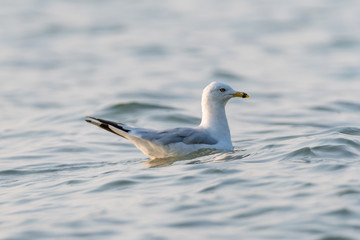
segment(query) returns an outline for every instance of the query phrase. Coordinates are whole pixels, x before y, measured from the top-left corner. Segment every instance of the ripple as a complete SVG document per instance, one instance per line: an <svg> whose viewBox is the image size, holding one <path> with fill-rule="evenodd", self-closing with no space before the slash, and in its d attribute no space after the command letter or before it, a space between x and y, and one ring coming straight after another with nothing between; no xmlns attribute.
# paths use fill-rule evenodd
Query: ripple
<svg viewBox="0 0 360 240"><path fill-rule="evenodd" d="M46 26L39 32L35 33L35 35L33 36L40 37L49 37L47 36L55 37L64 35L85 34L93 35L104 34L117 33L121 32L126 28L122 25L116 24L99 25L95 25L87 27L78 27L66 25L54 24L50 24Z"/></svg>
<svg viewBox="0 0 360 240"><path fill-rule="evenodd" d="M0 175L8 176L17 175L26 175L37 174L50 173L66 171L72 171L85 169L95 167L100 167L104 165L103 163L83 163L79 164L62 164L54 166L38 165L23 167L26 169L11 169L0 171Z"/></svg>
<svg viewBox="0 0 360 240"><path fill-rule="evenodd" d="M334 235L330 236L327 236L320 239L321 240L352 240L354 239L338 235Z"/></svg>
<svg viewBox="0 0 360 240"><path fill-rule="evenodd" d="M115 113L128 114L132 114L142 112L144 111L157 109L158 110L174 110L175 108L167 106L154 104L141 103L137 102L131 102L127 103L121 103L110 106L106 108L101 111L101 114L108 114Z"/></svg>
<svg viewBox="0 0 360 240"><path fill-rule="evenodd" d="M167 225L167 226L177 228L190 228L205 227L220 226L225 224L223 222L206 220L193 220L191 221L184 221Z"/></svg>
<svg viewBox="0 0 360 240"><path fill-rule="evenodd" d="M327 104L323 105L318 105L310 107L311 110L322 112L333 112L352 111L359 112L360 110L360 104L352 102L344 101L337 101L335 102L331 102Z"/></svg>
<svg viewBox="0 0 360 240"><path fill-rule="evenodd" d="M0 171L0 175L6 176L11 175L22 175L26 173L24 171L16 170L2 170L4 171Z"/></svg>
<svg viewBox="0 0 360 240"><path fill-rule="evenodd" d="M352 211L346 208L343 208L339 209L332 211L326 214L329 215L344 217L348 217L354 214Z"/></svg>
<svg viewBox="0 0 360 240"><path fill-rule="evenodd" d="M130 180L122 179L124 180L118 180L107 183L92 191L90 192L101 192L113 190L121 190L129 187L138 183L138 182Z"/></svg>
<svg viewBox="0 0 360 240"><path fill-rule="evenodd" d="M348 167L348 165L342 164L322 164L318 165L318 166L314 168L314 170L321 171L335 171L342 170Z"/></svg>
<svg viewBox="0 0 360 240"><path fill-rule="evenodd" d="M328 112L337 112L338 110L330 106L324 105L318 105L320 106L316 106L309 108L315 111Z"/></svg>
<svg viewBox="0 0 360 240"><path fill-rule="evenodd" d="M360 145L359 141L355 140L352 140L344 138L337 138L333 140L335 142L339 144L345 145L349 147L351 147L355 149L360 151Z"/></svg>
<svg viewBox="0 0 360 240"><path fill-rule="evenodd" d="M317 156L312 149L313 148L308 147L304 147L297 150L293 151L290 153L286 155L285 159L298 158L296 157L305 158L312 158Z"/></svg>
<svg viewBox="0 0 360 240"><path fill-rule="evenodd" d="M193 204L194 205L188 204L182 204L180 205L175 207L172 211L175 212L181 212L189 210L197 209L202 207L201 205L197 205Z"/></svg>
<svg viewBox="0 0 360 240"><path fill-rule="evenodd" d="M108 109L110 109L115 110L113 109L124 111L129 111L129 112L142 110L153 109L174 109L176 108L160 105L152 104L148 104L136 102L130 102L128 103L122 103L113 105L107 108Z"/></svg>
<svg viewBox="0 0 360 240"><path fill-rule="evenodd" d="M271 150L279 148L286 146L285 144L269 144L267 145L266 145L262 147L261 146L261 150Z"/></svg>
<svg viewBox="0 0 360 240"><path fill-rule="evenodd" d="M222 80L242 80L245 79L241 76L228 70L218 69L213 72L213 78Z"/></svg>
<svg viewBox="0 0 360 240"><path fill-rule="evenodd" d="M355 47L359 46L359 41L357 39L353 38L337 38L339 39L334 39L329 47L330 48L334 48L349 49L347 48L351 49Z"/></svg>
<svg viewBox="0 0 360 240"><path fill-rule="evenodd" d="M7 176L24 175L38 174L47 173L51 173L59 171L62 171L58 169L48 169L46 170L8 170L0 171L0 175Z"/></svg>
<svg viewBox="0 0 360 240"><path fill-rule="evenodd" d="M184 115L182 114L165 114L167 115L155 116L153 118L154 120L158 120L166 122L171 122L183 124L199 124L201 120L201 119L196 117Z"/></svg>
<svg viewBox="0 0 360 240"><path fill-rule="evenodd" d="M243 183L248 181L249 180L238 178L234 178L230 179L224 180L220 183L216 184L209 186L208 186L200 190L199 193L204 193L213 192L219 189L231 186L232 185L243 184Z"/></svg>
<svg viewBox="0 0 360 240"><path fill-rule="evenodd" d="M323 145L312 147L303 147L287 154L284 158L285 159L294 159L298 158L303 160L324 159L335 159L333 160L348 158L354 158L358 156L358 155L349 150L347 146L345 145L333 145L329 144L327 145Z"/></svg>
<svg viewBox="0 0 360 240"><path fill-rule="evenodd" d="M346 157L348 158L357 157L357 154L354 153L347 149L348 147L345 145L321 145L323 146L318 146L311 148L321 157L328 156L341 158Z"/></svg>
<svg viewBox="0 0 360 240"><path fill-rule="evenodd" d="M165 47L161 45L147 45L149 46L145 46L136 48L135 53L140 56L143 57L159 57L168 55L169 53Z"/></svg>
<svg viewBox="0 0 360 240"><path fill-rule="evenodd" d="M360 112L360 104L352 102L342 101L338 101L334 103L336 105L340 107L341 107L341 109L345 110L349 110L353 111Z"/></svg>
<svg viewBox="0 0 360 240"><path fill-rule="evenodd" d="M53 152L67 152L71 153L86 152L90 151L89 148L76 146L65 146L61 147L55 148L52 147L47 149L50 150Z"/></svg>
<svg viewBox="0 0 360 240"><path fill-rule="evenodd" d="M336 195L340 196L351 195L359 195L360 193L360 191L355 189L350 188L346 188L348 189L345 189L338 191Z"/></svg>
<svg viewBox="0 0 360 240"><path fill-rule="evenodd" d="M224 169L214 168L210 168L212 169L207 169L202 171L201 174L204 174L209 175L207 174L213 175L213 174L217 175L221 174L219 175L227 175L241 172L240 170L234 169Z"/></svg>
<svg viewBox="0 0 360 240"><path fill-rule="evenodd" d="M272 212L277 211L275 212L284 211L288 211L292 209L293 208L289 206L286 206L282 207L269 207L261 208L253 210L246 211L235 215L231 218L238 219L242 218L246 219L254 217L256 217Z"/></svg>
<svg viewBox="0 0 360 240"><path fill-rule="evenodd" d="M46 238L50 239L54 237L54 234L47 231L41 230L29 230L18 234L10 239L42 239Z"/></svg>
<svg viewBox="0 0 360 240"><path fill-rule="evenodd" d="M346 127L339 129L338 132L344 134L349 135L360 136L360 128L352 127Z"/></svg>
<svg viewBox="0 0 360 240"><path fill-rule="evenodd" d="M159 179L159 177L157 176L145 174L138 174L140 175L136 175L132 177L132 178L140 180L148 180Z"/></svg>
<svg viewBox="0 0 360 240"><path fill-rule="evenodd" d="M80 184L85 182L87 181L81 180L70 180L68 181L67 181L63 184L71 185L75 185Z"/></svg>

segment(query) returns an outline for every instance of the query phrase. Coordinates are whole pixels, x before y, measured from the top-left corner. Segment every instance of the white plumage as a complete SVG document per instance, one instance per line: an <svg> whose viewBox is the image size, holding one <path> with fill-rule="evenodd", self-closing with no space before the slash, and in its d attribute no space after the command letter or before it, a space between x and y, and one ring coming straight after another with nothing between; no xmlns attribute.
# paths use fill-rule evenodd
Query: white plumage
<svg viewBox="0 0 360 240"><path fill-rule="evenodd" d="M239 97L246 98L250 96L246 93L234 91L228 84L216 82L211 82L203 91L201 104L202 106L202 120L199 126L192 128L177 128L160 131L151 129L130 127L125 124L104 120L99 118L89 117L86 121L127 139L145 154L153 158L162 158L182 156L201 149L215 149L225 151L229 151L233 150L230 133L225 111L225 104L233 97Z"/></svg>

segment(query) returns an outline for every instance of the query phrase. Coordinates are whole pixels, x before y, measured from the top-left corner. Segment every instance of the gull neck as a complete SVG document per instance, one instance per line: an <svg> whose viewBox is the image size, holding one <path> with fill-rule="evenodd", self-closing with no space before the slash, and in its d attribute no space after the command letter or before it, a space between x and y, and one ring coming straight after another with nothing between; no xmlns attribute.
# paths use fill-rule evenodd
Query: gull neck
<svg viewBox="0 0 360 240"><path fill-rule="evenodd" d="M227 141L231 142L231 138L225 110L225 106L227 101L226 102L212 101L208 98L206 98L206 97L202 99L202 120L200 126L201 127L208 130L210 133Z"/></svg>

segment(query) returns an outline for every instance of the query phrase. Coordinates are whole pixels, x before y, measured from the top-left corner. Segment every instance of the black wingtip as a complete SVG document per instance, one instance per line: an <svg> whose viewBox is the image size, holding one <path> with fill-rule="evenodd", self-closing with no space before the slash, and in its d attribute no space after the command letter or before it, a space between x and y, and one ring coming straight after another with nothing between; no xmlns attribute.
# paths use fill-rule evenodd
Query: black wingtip
<svg viewBox="0 0 360 240"><path fill-rule="evenodd" d="M95 120L99 120L99 119L91 116L87 116L84 118L94 119Z"/></svg>
<svg viewBox="0 0 360 240"><path fill-rule="evenodd" d="M99 126L98 124L95 124L102 128L108 131L112 132L116 134L113 130L111 130L109 126L111 126L121 130L122 131L126 132L126 133L130 131L131 130L126 129L120 125L121 123L118 123L107 120L102 119L89 116L86 117L90 119L85 119L86 122L90 123L94 123L94 121L90 120L91 119L98 121L96 122L99 122ZM125 124L121 124L123 125L125 125Z"/></svg>

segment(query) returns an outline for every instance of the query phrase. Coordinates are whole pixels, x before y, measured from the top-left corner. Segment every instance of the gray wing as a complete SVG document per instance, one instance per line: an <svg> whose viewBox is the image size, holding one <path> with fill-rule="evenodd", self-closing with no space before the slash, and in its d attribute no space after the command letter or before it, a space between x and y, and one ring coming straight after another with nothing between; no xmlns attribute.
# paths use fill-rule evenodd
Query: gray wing
<svg viewBox="0 0 360 240"><path fill-rule="evenodd" d="M142 138L164 145L169 145L167 144L182 142L186 144L204 144L213 145L219 142L206 132L197 129L189 128L176 128L162 131L150 131L147 129L143 131L139 132L139 134Z"/></svg>

